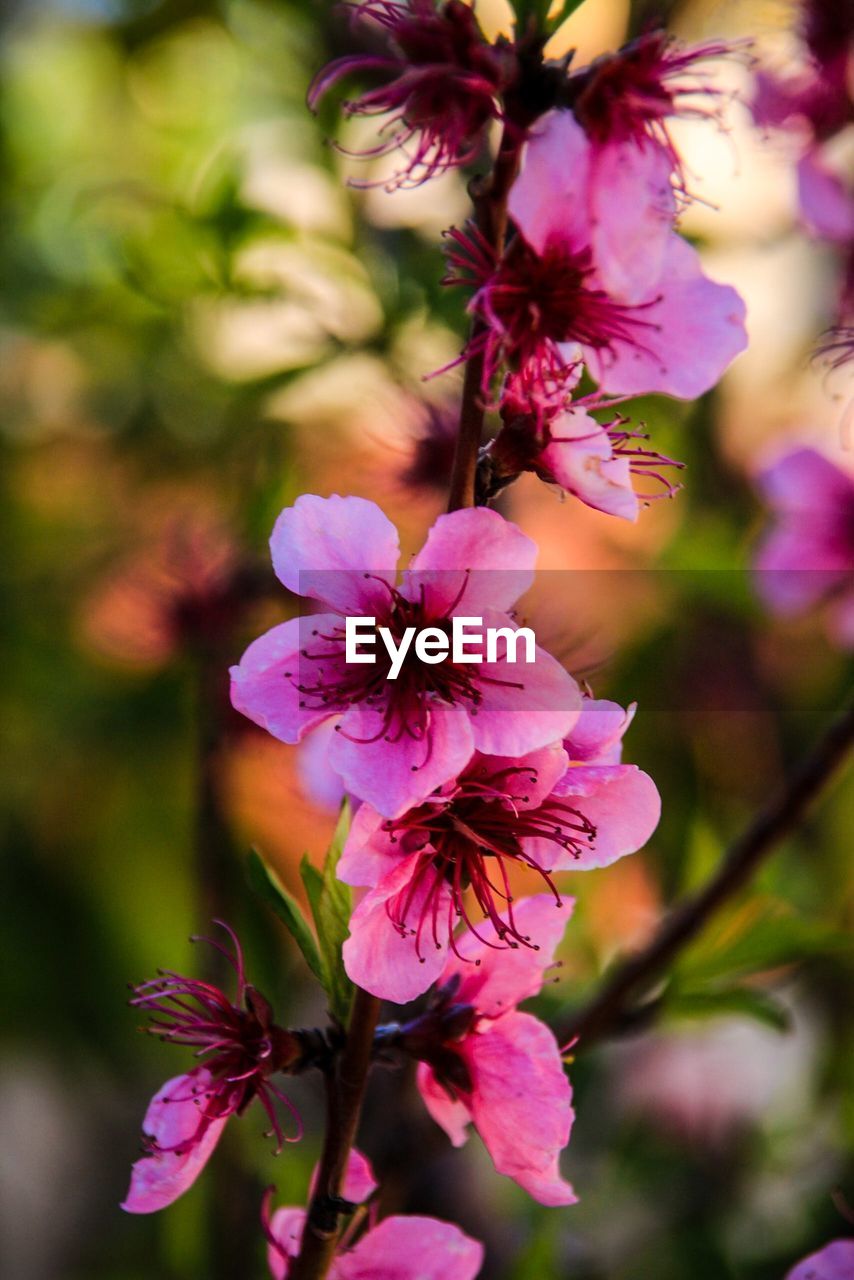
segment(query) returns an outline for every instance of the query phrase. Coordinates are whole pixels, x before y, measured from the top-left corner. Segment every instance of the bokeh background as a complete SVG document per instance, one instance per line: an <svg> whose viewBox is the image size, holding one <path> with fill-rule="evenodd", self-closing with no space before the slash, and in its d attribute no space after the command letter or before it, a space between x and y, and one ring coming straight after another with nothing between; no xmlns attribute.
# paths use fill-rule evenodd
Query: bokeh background
<svg viewBox="0 0 854 1280"><path fill-rule="evenodd" d="M120 1212L147 1098L186 1056L140 1034L125 988L163 965L196 972L205 961L186 939L219 912L242 931L252 976L290 1026L320 1022L324 1009L292 944L244 884L244 856L256 844L297 894L300 855L320 856L336 819L328 797L306 783L307 761L229 711L225 671L251 637L297 609L268 568L265 542L277 511L303 490L370 495L400 523L408 552L442 508L449 449L440 427L459 390L458 374L420 381L460 349L461 298L441 289L441 229L466 217L465 179L453 174L411 193L348 190L353 165L323 143L331 132L355 146L362 135L329 105L316 121L303 106L311 73L348 44L347 24L326 0L9 0L0 10L0 383L3 819L3 1039L0 1054L0 1271L11 1280L224 1280L265 1275L259 1194L275 1181L280 1202L302 1203L319 1142L319 1086L310 1078L293 1084L308 1136L274 1160L258 1112L234 1123L205 1178L171 1210L147 1219ZM635 528L582 508L530 479L510 491L503 509L539 541L547 580L530 605L542 633L598 694L640 703L626 755L654 775L664 799L663 822L647 850L605 872L566 878L579 903L559 977L538 1005L555 1022L590 990L618 954L642 944L668 903L699 882L851 687L851 662L828 646L820 617L783 624L765 617L753 593L748 563L764 518L750 478L768 449L789 439L817 444L845 465L851 383L810 358L816 336L832 319L837 261L796 227L791 149L756 133L739 95L749 94L749 56L725 68L726 125L689 124L680 133L698 202L684 220L716 276L736 282L748 301L751 344L714 395L691 407L654 399L634 407L660 447L688 463L683 493L648 508ZM362 1140L383 1181L383 1208L449 1216L487 1242L486 1280L725 1280L778 1280L796 1258L849 1229L830 1198L839 1187L853 1200L851 857L854 799L849 779L678 964L657 1027L579 1056L571 1070L579 1118L564 1162L581 1202L567 1211L541 1209L494 1171L476 1139L456 1154L421 1110L404 1069L376 1073ZM753 36L755 55L787 67L799 56L785 0L706 0L674 5L588 0L555 42L586 60L662 16L687 38ZM480 4L491 30L507 19L500 4Z"/></svg>

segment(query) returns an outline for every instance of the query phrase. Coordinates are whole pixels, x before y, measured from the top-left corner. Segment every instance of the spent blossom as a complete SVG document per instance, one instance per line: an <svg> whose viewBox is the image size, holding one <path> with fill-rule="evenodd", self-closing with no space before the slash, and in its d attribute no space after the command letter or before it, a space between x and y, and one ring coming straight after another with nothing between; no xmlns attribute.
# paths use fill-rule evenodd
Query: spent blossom
<svg viewBox="0 0 854 1280"><path fill-rule="evenodd" d="M829 630L834 639L845 648L854 648L854 479L817 450L797 447L768 464L757 477L758 488L774 515L774 522L760 546L755 559L757 589L767 606L783 617L795 616L825 603L828 607Z"/></svg>
<svg viewBox="0 0 854 1280"><path fill-rule="evenodd" d="M416 186L446 170L472 162L482 150L486 126L500 115L499 94L512 80L515 68L511 48L503 42L493 47L484 38L472 8L458 0L448 0L437 7L432 0L367 0L351 6L357 18L375 23L385 35L387 50L380 54L351 54L335 60L315 77L307 98L312 109L339 80L364 73L378 74L384 83L343 104L348 116L385 116L377 146L360 154L365 158L375 158L400 150L405 160L388 185L392 187Z"/></svg>
<svg viewBox="0 0 854 1280"><path fill-rule="evenodd" d="M349 938L344 945L344 963L351 980L376 995L402 1004L426 990L441 972L448 951L458 954L457 924L496 949L536 949L540 940L516 920L511 877L521 870L545 883L557 907L563 901L552 876L557 872L606 866L643 845L657 825L661 804L653 780L634 766L610 762L628 718L618 709L620 724L606 710L616 704L588 701L576 726L580 737L510 759L476 753L458 777L397 818L387 819L370 804L363 804L355 816L337 871L342 881L369 888L351 917Z"/></svg>
<svg viewBox="0 0 854 1280"><path fill-rule="evenodd" d="M295 1141L300 1135L299 1119L291 1103L270 1078L276 1073L290 1069L303 1055L299 1038L274 1024L272 1010L265 997L246 981L242 952L236 935L223 923L234 948L233 954L214 940L210 943L227 957L237 976L236 1003L211 983L164 970L159 977L138 986L130 1003L151 1015L150 1032L164 1040L193 1047L200 1063L185 1074L169 1079L151 1100L143 1124L145 1154L133 1167L130 1188L122 1207L131 1213L149 1213L168 1206L193 1184L215 1149L229 1116L242 1114L256 1097L267 1116L279 1150L285 1141ZM278 1104L284 1105L298 1123L296 1137L286 1138L278 1112Z"/></svg>
<svg viewBox="0 0 854 1280"><path fill-rule="evenodd" d="M369 1216L369 1229L356 1238L361 1223L355 1218L338 1243L329 1273L330 1280L366 1280L369 1276L386 1280L474 1280L483 1264L483 1246L452 1224L424 1216L392 1216L378 1223L372 1211ZM268 1242L267 1259L272 1280L287 1280L291 1260L299 1254L307 1212L299 1207L281 1206L271 1214L272 1187L264 1198L263 1223ZM341 1197L353 1207L368 1199L378 1186L370 1164L360 1152L353 1150L350 1154Z"/></svg>
<svg viewBox="0 0 854 1280"><path fill-rule="evenodd" d="M553 1206L575 1203L573 1188L560 1176L559 1153L569 1140L573 1119L572 1094L555 1036L538 1018L518 1010L518 1004L539 992L565 928L567 915L555 912L553 898L543 895L522 900L515 908L514 926L541 940L538 949L527 948L515 953L497 949L469 934L445 963L427 1013L403 1031L403 1042L420 1060L417 1076L418 1087L429 1112L457 1147L465 1144L469 1123L473 1123L500 1173L512 1178L540 1203Z"/></svg>
<svg viewBox="0 0 854 1280"><path fill-rule="evenodd" d="M746 343L743 302L733 288L710 281L702 272L698 252L672 230L672 193L668 173L644 166L631 182L618 178L595 181L595 147L569 111L551 111L533 129L524 151L521 171L509 194L509 210L517 230L500 260L477 230L451 231L447 282L473 286L469 308L483 324L464 352L466 357L483 354L485 390L503 363L529 383L535 408L554 395L554 387L572 388L584 364L603 392L621 396L657 392L691 400L711 388ZM642 253L634 237L640 227Z"/></svg>
<svg viewBox="0 0 854 1280"><path fill-rule="evenodd" d="M280 515L271 539L274 569L286 587L321 602L327 611L282 623L254 642L232 670L233 705L282 741L294 743L313 727L338 715L328 761L354 796L367 801L385 817L395 818L458 775L475 750L514 755L542 748L571 730L582 701L576 683L551 656L537 646L533 662L519 666L498 653L496 661L462 665L449 658L428 664L410 650L396 679L388 680L389 660L367 665L346 663L346 617L370 617L398 638L407 627L435 626L448 635L455 617L481 616L488 625L516 628L507 611L532 580L537 547L514 525L488 509L461 510L438 518L398 586L395 576L400 552L395 528L374 503L355 497L303 495Z"/></svg>

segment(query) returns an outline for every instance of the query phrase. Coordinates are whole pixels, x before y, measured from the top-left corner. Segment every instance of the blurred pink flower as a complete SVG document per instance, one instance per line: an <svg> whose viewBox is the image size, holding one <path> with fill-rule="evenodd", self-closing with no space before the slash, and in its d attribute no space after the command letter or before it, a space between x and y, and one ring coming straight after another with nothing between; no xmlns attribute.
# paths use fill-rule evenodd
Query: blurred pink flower
<svg viewBox="0 0 854 1280"><path fill-rule="evenodd" d="M532 871L544 880L558 905L562 899L552 877L555 872L606 866L641 847L653 832L660 816L660 798L652 780L634 766L603 761L603 754L615 750L628 719L620 708L618 726L608 703L583 703L576 760L573 739L560 743L514 759L475 755L457 779L396 820L386 819L368 804L361 807L355 818L337 871L342 881L370 888L354 912L344 950L345 967L354 982L379 996L402 1004L426 990L440 974L448 948L456 954L460 945L453 932L458 921L492 948L537 948L539 939L517 924L511 877L515 870ZM466 903L469 896L477 906L476 915Z"/></svg>
<svg viewBox="0 0 854 1280"><path fill-rule="evenodd" d="M759 473L757 483L776 520L755 555L756 587L766 606L781 616L794 616L826 602L830 606L829 621L832 637L844 647L854 647L854 479L812 448L797 448L783 455Z"/></svg>
<svg viewBox="0 0 854 1280"><path fill-rule="evenodd" d="M538 943L512 952L497 949L471 934L461 939L442 970L431 1007L422 1019L423 1052L417 1053L417 1023L411 1051L422 1058L416 1079L427 1109L457 1147L466 1142L468 1124L473 1122L499 1172L512 1178L534 1198L545 1205L567 1205L576 1201L572 1187L559 1175L559 1152L568 1142L573 1119L570 1085L565 1073L558 1045L550 1029L532 1015L519 1012L516 1005L538 993L566 925L567 914L556 912L553 898L544 895L519 901L514 910L514 927ZM432 1025L448 1028L444 1038L429 1035Z"/></svg>
<svg viewBox="0 0 854 1280"><path fill-rule="evenodd" d="M345 662L345 615L374 618L399 639L405 627L433 625L446 633L454 616L482 616L486 626L514 626L506 611L531 582L537 547L515 526L487 509L461 510L438 518L399 586L395 585L399 549L396 529L374 503L355 497L303 495L279 516L271 541L274 568L289 589L324 602L331 611L290 620L254 641L232 672L232 699L235 707L275 736L291 744L331 717L340 715L328 758L349 791L388 817L396 817L457 775L477 749L514 755L537 749L568 732L577 717L581 698L574 680L541 648L524 671L501 656L494 662L460 665L448 659L427 665L410 652L395 680L388 680L389 661L378 644L374 665Z"/></svg>
<svg viewBox="0 0 854 1280"><path fill-rule="evenodd" d="M448 1280L474 1280L482 1264L484 1248L454 1225L427 1217L411 1216L393 1216L377 1224L372 1222L368 1230L354 1243L351 1230L345 1231L328 1274L331 1280ZM280 1207L270 1216L271 1188L265 1199L263 1222L268 1241L267 1260L273 1280L287 1280L291 1259L298 1256L307 1212L298 1207ZM378 1187L370 1164L359 1151L350 1152L348 1168L342 1188L342 1198L354 1205L362 1203Z"/></svg>
<svg viewBox="0 0 854 1280"><path fill-rule="evenodd" d="M854 1239L840 1239L830 1243L819 1251L805 1258L787 1273L786 1280L854 1280Z"/></svg>
<svg viewBox="0 0 854 1280"><path fill-rule="evenodd" d="M197 1057L205 1056L204 1064L168 1081L153 1098L142 1125L147 1154L134 1164L128 1195L121 1207L132 1213L149 1213L168 1206L193 1184L210 1157L231 1114L241 1114L256 1096L267 1114L279 1146L286 1140L275 1107L280 1102L299 1120L289 1100L271 1081L269 1076L288 1067L301 1055L298 1039L273 1023L272 1011L266 999L245 980L242 952L235 934L223 924L234 946L234 955L212 941L235 968L238 986L236 1004L211 983L184 977L170 971L136 988L131 1004L152 1014L151 1032L164 1040L195 1047Z"/></svg>
<svg viewBox="0 0 854 1280"><path fill-rule="evenodd" d="M602 390L614 396L658 392L689 400L710 389L746 343L743 302L735 290L704 277L697 252L672 230L674 211L669 166L661 152L651 147L622 152L613 171L600 172L598 151L569 111L551 111L532 129L519 175L510 192L509 210L519 232L499 262L478 232L452 231L448 283L468 284L476 288L468 308L486 322L484 332L469 344L465 356L483 351L487 384L504 361L515 371L525 370L533 388L547 397L575 380L583 361Z"/></svg>
<svg viewBox="0 0 854 1280"><path fill-rule="evenodd" d="M497 95L509 84L515 72L515 60L509 45L491 46L483 36L472 8L458 0L446 0L437 7L431 0L365 0L350 7L355 17L371 21L385 32L388 49L383 54L353 54L336 59L314 78L307 97L311 108L341 79L366 72L379 74L386 82L343 104L347 116L389 116L379 129L379 143L374 149L361 153L366 160L400 150L406 162L387 184L390 188L415 186L451 168L472 162L482 149L487 124L500 116Z"/></svg>

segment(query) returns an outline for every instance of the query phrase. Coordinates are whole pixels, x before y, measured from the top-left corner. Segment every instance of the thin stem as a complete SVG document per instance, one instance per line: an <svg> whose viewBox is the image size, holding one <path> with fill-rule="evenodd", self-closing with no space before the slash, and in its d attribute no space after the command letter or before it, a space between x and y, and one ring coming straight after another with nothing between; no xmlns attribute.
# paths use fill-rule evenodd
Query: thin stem
<svg viewBox="0 0 854 1280"><path fill-rule="evenodd" d="M355 1139L373 1053L374 1035L378 1020L380 1001L357 987L346 1041L337 1069L333 1067L326 1071L327 1127L315 1189L310 1201L300 1254L292 1263L289 1273L290 1280L324 1280L334 1256L338 1234L341 1192L350 1152Z"/></svg>
<svg viewBox="0 0 854 1280"><path fill-rule="evenodd" d="M475 506L475 484L478 454L483 433L485 406L483 393L484 355L482 351L473 355L466 363L460 409L459 426L451 475L448 507L450 511ZM484 181L471 184L476 226L495 252L496 260L503 252L507 226L507 199L518 169L521 145L519 128L505 126L492 174ZM484 320L476 315L471 324L469 343L473 344L485 327Z"/></svg>
<svg viewBox="0 0 854 1280"><path fill-rule="evenodd" d="M621 1026L634 1022L632 1004L677 955L702 930L710 918L750 880L764 860L799 826L812 802L821 793L854 747L854 702L831 725L809 755L801 763L771 802L762 810L730 848L714 876L700 892L676 907L664 921L647 948L620 964L586 1006L578 1010L559 1034L562 1045L577 1039L580 1047L586 1047Z"/></svg>

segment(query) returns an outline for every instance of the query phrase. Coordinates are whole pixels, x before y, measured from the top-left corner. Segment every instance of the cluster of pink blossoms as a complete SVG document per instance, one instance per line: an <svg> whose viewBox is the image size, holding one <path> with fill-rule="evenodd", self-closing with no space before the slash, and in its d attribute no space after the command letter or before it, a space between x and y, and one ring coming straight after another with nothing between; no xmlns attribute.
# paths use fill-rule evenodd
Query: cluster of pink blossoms
<svg viewBox="0 0 854 1280"><path fill-rule="evenodd" d="M472 333L460 359L475 376L479 409L498 411L500 427L479 458L475 505L440 516L402 572L397 532L377 505L360 497L303 495L281 513L271 539L273 566L284 587L309 601L309 611L254 640L232 671L232 704L276 738L294 745L326 728L327 764L356 809L336 874L362 891L342 949L345 971L357 988L398 1005L427 996L405 1020L377 1030L374 1047L417 1059L419 1091L429 1112L457 1146L473 1124L497 1168L544 1205L570 1205L576 1196L558 1169L574 1116L560 1045L547 1025L517 1006L540 991L571 912L561 881L566 872L604 867L642 847L657 826L661 803L652 779L621 759L622 738L635 710L587 697L555 658L537 645L527 662L513 661L520 627L512 610L533 580L536 545L487 503L522 471L531 470L602 511L635 520L639 505L633 475L673 488L662 468L678 465L650 450L614 407L629 396L654 392L691 400L710 389L745 344L744 307L736 291L705 276L697 252L675 229L687 187L668 123L678 115L714 115L717 94L702 68L723 46L684 49L653 33L580 71L542 61L542 35L486 41L472 7L455 0L366 0L350 8L377 50L340 58L319 75L309 95L312 105L344 77L369 75L380 82L346 104L348 114L383 117L374 156L395 149L404 159L391 185L415 184L486 154L490 126L503 129L490 197L503 214L449 232L448 284L469 287ZM195 1048L202 1062L158 1092L146 1117L146 1152L135 1167L126 1209L144 1213L169 1203L197 1177L228 1119L257 1098L281 1143L278 1107L291 1105L272 1077L304 1070L340 1049L340 1030L313 1034L280 1029L237 960L238 1002L209 985L169 973L139 989L135 1003L153 1013L153 1031ZM467 1280L480 1270L482 1248L452 1225L422 1218L376 1220L371 1208L338 1238L329 1274L341 1280L380 1274L405 1280ZM299 1208L272 1209L269 1196L263 1214L272 1275L281 1280L299 1253L307 1215ZM474 665L449 648L457 623L475 619L498 636L495 650ZM365 1159L354 1152L334 1212L348 1212L369 1198L377 1185ZM347 643L351 619L371 619L374 662L354 659ZM403 644L416 632L432 637L433 657Z"/></svg>
<svg viewBox="0 0 854 1280"><path fill-rule="evenodd" d="M836 311L836 330L823 346L835 362L843 363L854 355L854 183L851 176L850 151L846 149L854 123L854 6L848 1L802 0L800 29L805 60L797 71L783 73L759 72L753 109L758 124L790 138L797 153L797 191L800 220L811 235L837 248L842 266Z"/></svg>

